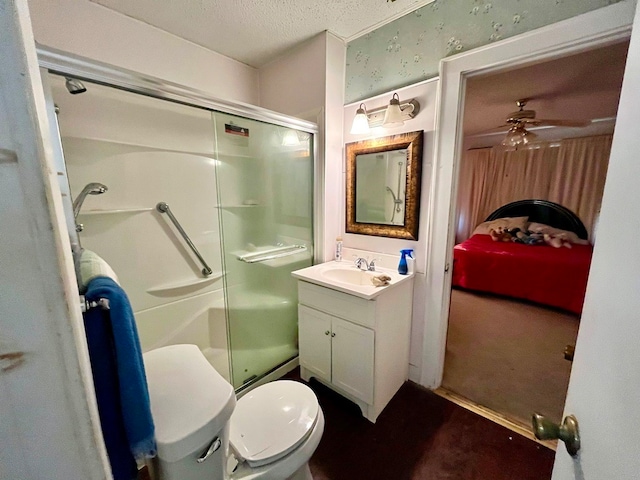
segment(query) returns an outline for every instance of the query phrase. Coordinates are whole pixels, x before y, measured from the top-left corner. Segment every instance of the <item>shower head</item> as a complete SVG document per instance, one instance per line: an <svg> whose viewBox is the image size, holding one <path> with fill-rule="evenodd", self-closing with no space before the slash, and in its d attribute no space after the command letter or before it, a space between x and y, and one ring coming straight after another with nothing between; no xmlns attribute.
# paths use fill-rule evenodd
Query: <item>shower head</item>
<svg viewBox="0 0 640 480"><path fill-rule="evenodd" d="M66 80L65 85L70 94L78 94L86 92L86 88L80 80L68 77L65 77Z"/></svg>
<svg viewBox="0 0 640 480"><path fill-rule="evenodd" d="M109 188L105 185L97 182L93 182L86 185L82 190L78 196L73 203L73 210L74 218L77 218L83 203L87 195L97 195L105 193Z"/></svg>

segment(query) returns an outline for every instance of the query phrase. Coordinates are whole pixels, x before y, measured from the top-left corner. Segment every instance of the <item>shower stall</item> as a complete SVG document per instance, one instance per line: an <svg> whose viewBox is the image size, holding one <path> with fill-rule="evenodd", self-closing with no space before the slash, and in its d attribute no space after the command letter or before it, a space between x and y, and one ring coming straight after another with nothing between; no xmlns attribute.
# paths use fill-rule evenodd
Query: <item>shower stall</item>
<svg viewBox="0 0 640 480"><path fill-rule="evenodd" d="M257 108L212 100L181 87L69 57L48 59L47 52L40 51L41 62L50 67L43 80L50 110L55 102L64 163L59 175L68 178L70 196L75 200L69 215L82 246L104 258L114 270L132 303L143 351L175 343L196 343L214 367L238 389L246 387L277 369L293 366L297 355L297 288L290 272L313 264L315 237L314 193L317 189L315 145L316 125ZM81 78L83 89L68 90L76 75Z"/></svg>

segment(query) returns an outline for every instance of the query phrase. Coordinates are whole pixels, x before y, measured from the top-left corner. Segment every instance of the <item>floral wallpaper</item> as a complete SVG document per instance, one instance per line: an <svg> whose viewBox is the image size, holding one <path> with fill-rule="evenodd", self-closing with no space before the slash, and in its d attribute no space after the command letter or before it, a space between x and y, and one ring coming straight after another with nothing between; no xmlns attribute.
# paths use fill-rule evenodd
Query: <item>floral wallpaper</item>
<svg viewBox="0 0 640 480"><path fill-rule="evenodd" d="M349 103L437 76L440 59L531 30L624 0L435 0L429 4L349 43L347 47L345 100Z"/></svg>

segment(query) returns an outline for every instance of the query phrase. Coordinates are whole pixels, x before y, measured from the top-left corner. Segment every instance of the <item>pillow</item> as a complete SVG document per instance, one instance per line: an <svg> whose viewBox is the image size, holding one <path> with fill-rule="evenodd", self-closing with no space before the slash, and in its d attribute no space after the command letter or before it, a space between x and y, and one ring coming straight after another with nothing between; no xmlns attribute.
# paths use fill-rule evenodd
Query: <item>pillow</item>
<svg viewBox="0 0 640 480"><path fill-rule="evenodd" d="M542 223L533 222L529 224L528 230L533 233L547 234L567 241L571 243L576 244L589 245L588 240L582 239L574 232L556 228Z"/></svg>
<svg viewBox="0 0 640 480"><path fill-rule="evenodd" d="M484 222L478 225L473 232L472 235L479 234L488 234L491 229L496 229L500 227L507 230L511 230L517 228L523 231L527 230L528 219L527 215L522 217L506 217Z"/></svg>

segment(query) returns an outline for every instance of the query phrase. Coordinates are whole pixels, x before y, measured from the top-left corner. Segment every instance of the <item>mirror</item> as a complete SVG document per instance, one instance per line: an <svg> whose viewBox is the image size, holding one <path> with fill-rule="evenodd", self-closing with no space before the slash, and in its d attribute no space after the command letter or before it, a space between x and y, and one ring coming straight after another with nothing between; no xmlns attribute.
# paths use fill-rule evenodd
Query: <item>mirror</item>
<svg viewBox="0 0 640 480"><path fill-rule="evenodd" d="M417 240L418 236L423 132L418 131L346 144L346 232L351 233Z"/></svg>

